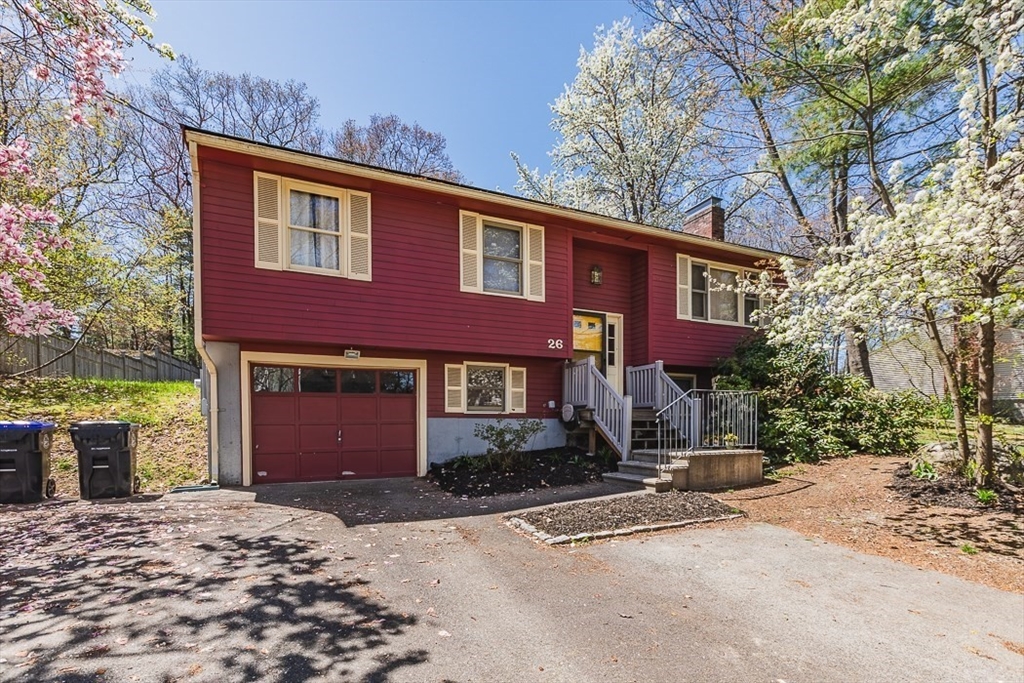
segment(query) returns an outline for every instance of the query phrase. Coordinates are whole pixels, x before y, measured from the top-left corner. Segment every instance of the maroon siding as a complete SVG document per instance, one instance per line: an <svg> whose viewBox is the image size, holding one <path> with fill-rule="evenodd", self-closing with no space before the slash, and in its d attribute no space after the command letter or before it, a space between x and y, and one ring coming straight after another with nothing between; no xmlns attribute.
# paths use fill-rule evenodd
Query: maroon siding
<svg viewBox="0 0 1024 683"><path fill-rule="evenodd" d="M656 250L651 255L651 346L651 355L653 359L663 360L666 365L697 367L711 366L717 359L730 356L738 341L752 332L749 327L682 320L676 318L676 268L675 251ZM707 258L702 254L691 252L691 256Z"/></svg>
<svg viewBox="0 0 1024 683"><path fill-rule="evenodd" d="M561 361L571 357L571 317L573 308L623 313L625 317L627 365L639 365L663 359L670 366L705 367L729 353L748 328L675 319L675 253L680 250L693 257L751 267L755 260L707 245L684 245L665 239L545 214L542 208L526 210L200 146L201 276L202 333L205 339L268 345L293 352L306 345L314 353L339 353L347 348L358 348L367 356L391 353L430 360L431 415L443 415L441 374L444 363L469 359L511 362L528 368L530 416L552 417L537 407L549 400L560 401ZM256 269L254 265L253 170L372 193L372 283L311 274ZM546 298L545 302L459 292L459 209L545 226ZM602 265L605 283L600 288L588 284L591 265ZM563 340L562 349L549 348L548 340Z"/></svg>
<svg viewBox="0 0 1024 683"><path fill-rule="evenodd" d="M229 161L208 157L201 165L201 221L203 333L207 338L229 340L256 339L270 341L300 340L316 343L436 350L464 349L503 354L567 357L566 351L548 349L548 338L567 339L571 321L567 281L567 242L558 226L546 226L546 302L459 292L458 206L454 199L431 197L429 202L402 188L353 178L236 155ZM372 283L312 274L257 269L254 265L253 191L252 168L264 171L344 187L367 189L372 192ZM520 218L492 207L498 217Z"/></svg>
<svg viewBox="0 0 1024 683"><path fill-rule="evenodd" d="M509 415L505 417L555 418L562 403L562 370L565 362L558 359L480 354L431 352L427 353L402 352L386 349L364 349L362 353L364 358L404 358L427 361L428 417L496 417L492 415L445 413L445 383L444 364L459 364L469 362L507 363L514 367L525 367L527 372L527 413ZM321 355L342 355L344 348L327 348L315 346L290 344L285 345L262 343L242 343L241 351L250 351ZM545 404L552 400L556 402L556 409L548 409Z"/></svg>
<svg viewBox="0 0 1024 683"><path fill-rule="evenodd" d="M648 278L648 268L649 252L644 252L633 257L631 285L631 308L634 322L630 328L630 336L631 342L628 348L627 365L645 365L656 359L650 353L650 337L649 330L651 323L649 312L649 305L650 293Z"/></svg>

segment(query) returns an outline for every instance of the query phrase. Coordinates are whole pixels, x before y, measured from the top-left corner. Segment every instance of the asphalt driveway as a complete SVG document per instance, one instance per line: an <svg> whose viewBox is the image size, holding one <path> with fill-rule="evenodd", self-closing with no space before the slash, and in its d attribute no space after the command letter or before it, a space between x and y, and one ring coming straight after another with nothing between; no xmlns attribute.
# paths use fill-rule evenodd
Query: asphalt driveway
<svg viewBox="0 0 1024 683"><path fill-rule="evenodd" d="M503 526L497 513L545 502L610 492L601 485L480 500L452 499L421 480L281 486L138 499L129 503L53 503L0 510L0 681L308 681L645 681L1024 681L1024 597L811 540L770 525L740 524L677 531L571 548L541 546Z"/></svg>

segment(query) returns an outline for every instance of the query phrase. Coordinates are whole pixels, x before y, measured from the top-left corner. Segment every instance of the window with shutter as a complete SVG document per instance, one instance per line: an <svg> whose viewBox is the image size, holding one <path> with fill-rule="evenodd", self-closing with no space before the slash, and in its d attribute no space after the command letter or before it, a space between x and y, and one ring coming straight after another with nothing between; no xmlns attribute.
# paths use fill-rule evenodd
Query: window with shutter
<svg viewBox="0 0 1024 683"><path fill-rule="evenodd" d="M461 413L465 411L463 396L464 396L464 365L446 365L445 366L445 413Z"/></svg>
<svg viewBox="0 0 1024 683"><path fill-rule="evenodd" d="M519 414L527 412L527 398L526 369L510 367L506 364L479 362L467 362L460 365L445 364L444 368L445 376L445 413L482 414Z"/></svg>
<svg viewBox="0 0 1024 683"><path fill-rule="evenodd" d="M280 209L281 183L279 177L256 173L254 177L255 219L255 265L260 268L281 269L281 222Z"/></svg>
<svg viewBox="0 0 1024 683"><path fill-rule="evenodd" d="M544 267L545 251L543 227L482 216L472 212L460 211L460 291L506 296L520 297L535 301L544 301L545 277Z"/></svg>
<svg viewBox="0 0 1024 683"><path fill-rule="evenodd" d="M370 230L370 195L365 193L349 191L348 260L348 276L354 279L371 280Z"/></svg>
<svg viewBox="0 0 1024 683"><path fill-rule="evenodd" d="M368 193L299 181L256 171L254 175L255 265L260 268L292 270L367 280L371 279L370 197Z"/></svg>
<svg viewBox="0 0 1024 683"><path fill-rule="evenodd" d="M691 318L690 299L690 258L684 255L677 254L676 259L677 279L676 277L677 291L677 318L684 319Z"/></svg>
<svg viewBox="0 0 1024 683"><path fill-rule="evenodd" d="M509 413L526 413L526 368L509 368L509 384L510 390Z"/></svg>

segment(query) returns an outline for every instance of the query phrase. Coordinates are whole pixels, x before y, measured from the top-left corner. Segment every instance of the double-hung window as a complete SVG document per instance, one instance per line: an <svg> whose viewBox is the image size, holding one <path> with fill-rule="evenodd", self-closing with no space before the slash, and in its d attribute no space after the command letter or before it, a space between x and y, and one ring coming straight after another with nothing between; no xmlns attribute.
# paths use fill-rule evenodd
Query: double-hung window
<svg viewBox="0 0 1024 683"><path fill-rule="evenodd" d="M526 369L511 367L505 364L467 362L460 365L445 365L446 400L445 411L450 413L483 414L510 414L526 412Z"/></svg>
<svg viewBox="0 0 1024 683"><path fill-rule="evenodd" d="M522 295L522 228L510 226L484 221L483 226L483 273L482 284L484 292Z"/></svg>
<svg viewBox="0 0 1024 683"><path fill-rule="evenodd" d="M755 274L742 268L692 260L688 256L677 254L676 264L677 268L677 318L747 326L756 326L756 312L761 302L756 295L737 291L740 281Z"/></svg>
<svg viewBox="0 0 1024 683"><path fill-rule="evenodd" d="M461 211L460 216L460 291L502 296L517 297L535 301L544 301L544 228L539 226L484 216L471 212Z"/></svg>
<svg viewBox="0 0 1024 683"><path fill-rule="evenodd" d="M370 197L368 193L301 181L258 172L254 174L255 226L255 265L260 268L298 271L338 276L362 280L371 280L370 219Z"/></svg>

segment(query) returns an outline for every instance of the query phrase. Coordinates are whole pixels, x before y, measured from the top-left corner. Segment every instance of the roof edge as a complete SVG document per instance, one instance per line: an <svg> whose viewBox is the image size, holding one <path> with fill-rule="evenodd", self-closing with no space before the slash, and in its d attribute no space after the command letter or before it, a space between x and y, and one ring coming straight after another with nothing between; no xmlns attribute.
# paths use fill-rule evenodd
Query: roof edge
<svg viewBox="0 0 1024 683"><path fill-rule="evenodd" d="M442 192L454 196L496 203L520 209L543 212L564 218L586 222L609 228L706 247L714 248L754 257L775 259L785 257L806 263L802 257L703 237L693 234L645 225L585 211L424 176L339 159L310 152L306 152L188 126L182 125L184 140L208 147L237 152L396 184L423 190Z"/></svg>

